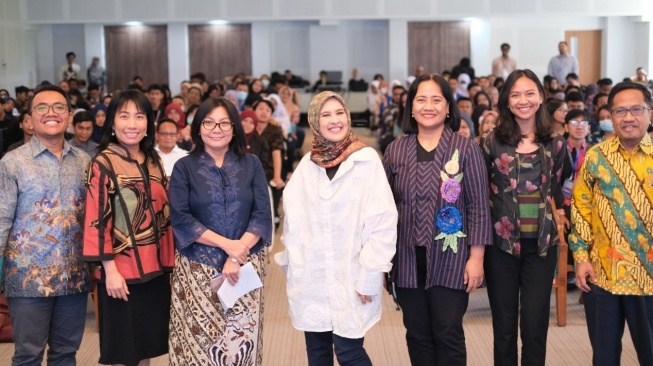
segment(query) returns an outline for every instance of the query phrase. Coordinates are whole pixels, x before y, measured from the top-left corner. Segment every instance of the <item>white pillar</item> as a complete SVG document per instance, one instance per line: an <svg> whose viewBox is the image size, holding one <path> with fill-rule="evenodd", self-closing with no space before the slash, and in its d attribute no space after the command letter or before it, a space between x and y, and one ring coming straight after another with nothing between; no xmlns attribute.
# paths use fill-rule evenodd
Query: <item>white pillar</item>
<svg viewBox="0 0 653 366"><path fill-rule="evenodd" d="M389 19L389 55L388 59L389 75L390 77L386 80L392 80L397 79L405 82L407 76L413 72L408 70L408 24L407 20L395 19Z"/></svg>
<svg viewBox="0 0 653 366"><path fill-rule="evenodd" d="M270 22L267 21L251 22L251 51L252 75L257 78L264 74L268 74L268 77L272 69L271 64L271 50L270 46L271 42L271 27Z"/></svg>
<svg viewBox="0 0 653 366"><path fill-rule="evenodd" d="M168 56L168 70L169 68L168 82L172 96L177 95L180 91L180 85L183 80L188 80L190 76L189 53L188 28L187 23L168 23L167 28ZM179 52L180 49L184 52Z"/></svg>

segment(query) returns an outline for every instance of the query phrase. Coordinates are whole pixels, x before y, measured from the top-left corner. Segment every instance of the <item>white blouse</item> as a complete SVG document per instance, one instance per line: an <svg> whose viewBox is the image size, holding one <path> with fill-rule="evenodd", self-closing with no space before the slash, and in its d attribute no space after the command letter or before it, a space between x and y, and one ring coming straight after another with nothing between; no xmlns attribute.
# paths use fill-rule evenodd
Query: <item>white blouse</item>
<svg viewBox="0 0 653 366"><path fill-rule="evenodd" d="M383 274L391 269L396 248L397 222L398 216L394 200L380 158L374 149L366 147L349 156L340 166L333 179L329 180L325 170L310 160L310 153L303 157L284 190L283 198L284 222L282 240L287 250L276 255L277 262L286 268L290 316L294 327L300 330L317 332L330 331L345 338L360 338L380 319L381 313ZM362 304L356 292L373 297L371 303Z"/></svg>

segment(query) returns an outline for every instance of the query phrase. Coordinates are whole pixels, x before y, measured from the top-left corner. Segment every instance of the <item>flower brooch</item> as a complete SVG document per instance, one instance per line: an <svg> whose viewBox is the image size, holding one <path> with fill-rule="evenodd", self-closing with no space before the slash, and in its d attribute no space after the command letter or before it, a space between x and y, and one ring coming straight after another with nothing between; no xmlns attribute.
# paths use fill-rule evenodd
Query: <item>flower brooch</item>
<svg viewBox="0 0 653 366"><path fill-rule="evenodd" d="M459 163L459 151L456 149L451 158L445 165L444 170L440 172L442 182L440 190L442 198L449 204L441 208L435 219L435 223L440 232L433 240L444 239L442 251L445 252L449 247L456 254L458 250L458 238L465 237L468 235L460 231L463 225L461 212L455 206L450 205L459 199L461 191L461 182L463 178L463 172L459 173L460 168Z"/></svg>

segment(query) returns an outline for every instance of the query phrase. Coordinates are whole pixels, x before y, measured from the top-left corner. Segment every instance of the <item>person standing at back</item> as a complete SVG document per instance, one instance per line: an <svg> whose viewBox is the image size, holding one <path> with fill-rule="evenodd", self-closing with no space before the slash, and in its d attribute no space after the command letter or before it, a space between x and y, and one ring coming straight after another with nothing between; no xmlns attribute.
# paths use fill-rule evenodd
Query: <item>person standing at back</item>
<svg viewBox="0 0 653 366"><path fill-rule="evenodd" d="M552 57L548 65L548 74L556 78L560 82L562 86L566 86L567 82L567 74L573 73L579 76L579 66L578 61L575 56L569 54L569 47L567 41L561 41L558 46L559 50L559 55Z"/></svg>

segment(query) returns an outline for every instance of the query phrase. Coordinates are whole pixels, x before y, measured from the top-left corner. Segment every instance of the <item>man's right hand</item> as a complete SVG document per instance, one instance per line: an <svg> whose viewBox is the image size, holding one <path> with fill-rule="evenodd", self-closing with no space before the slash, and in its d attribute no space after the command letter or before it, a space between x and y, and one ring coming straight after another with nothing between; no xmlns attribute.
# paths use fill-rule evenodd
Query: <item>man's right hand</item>
<svg viewBox="0 0 653 366"><path fill-rule="evenodd" d="M576 286L582 290L583 292L587 292L591 291L587 280L588 276L591 282L596 283L597 279L596 274L592 266L591 262L585 262L576 264Z"/></svg>

